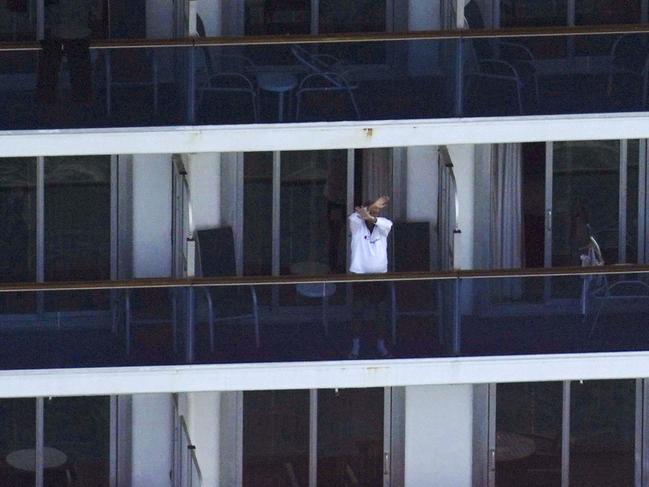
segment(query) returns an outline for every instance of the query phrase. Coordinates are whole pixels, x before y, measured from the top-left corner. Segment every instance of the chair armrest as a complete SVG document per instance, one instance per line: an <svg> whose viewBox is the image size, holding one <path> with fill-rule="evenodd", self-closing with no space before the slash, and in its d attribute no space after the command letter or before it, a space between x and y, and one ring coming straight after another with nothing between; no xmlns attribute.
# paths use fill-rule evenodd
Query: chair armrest
<svg viewBox="0 0 649 487"><path fill-rule="evenodd" d="M302 79L298 87L298 90L304 89L315 88L325 89L328 87L322 86L309 86L309 83L311 83L318 79L324 79L333 85L333 87L341 89L354 89L358 87L356 85L352 85L340 74L333 72L323 72L321 73L313 73L306 76Z"/></svg>
<svg viewBox="0 0 649 487"><path fill-rule="evenodd" d="M200 288L205 297L207 303L208 309L208 322L210 326L212 326L214 321L214 310L212 297L209 291L209 287L202 287Z"/></svg>
<svg viewBox="0 0 649 487"><path fill-rule="evenodd" d="M224 72L213 74L209 77L210 86L214 88L218 88L222 90L228 90L239 91L243 89L253 91L254 93L255 89L253 82L243 74L235 72ZM215 79L217 81L222 81L223 84L219 86L214 86ZM232 82L228 85L228 81ZM240 83L238 87L236 83Z"/></svg>
<svg viewBox="0 0 649 487"><path fill-rule="evenodd" d="M531 50L524 45L519 43L507 41L503 41L498 44L506 49L510 49L513 51L517 51L525 55L522 57L515 57L515 59L520 60L531 61L531 62L535 61L534 55L532 54Z"/></svg>
<svg viewBox="0 0 649 487"><path fill-rule="evenodd" d="M493 72L487 73L481 70L481 73L488 74L513 77L520 81L520 77L517 70L512 64L508 62L503 60L491 59L484 60L478 61L478 65L482 68L488 67L492 68Z"/></svg>
<svg viewBox="0 0 649 487"><path fill-rule="evenodd" d="M250 290L254 308L256 309L258 306L258 298L255 287L254 286L250 286Z"/></svg>
<svg viewBox="0 0 649 487"><path fill-rule="evenodd" d="M342 61L334 56L329 54L316 54L312 56L315 58L313 59L315 59L322 62L330 67L337 66L342 64Z"/></svg>

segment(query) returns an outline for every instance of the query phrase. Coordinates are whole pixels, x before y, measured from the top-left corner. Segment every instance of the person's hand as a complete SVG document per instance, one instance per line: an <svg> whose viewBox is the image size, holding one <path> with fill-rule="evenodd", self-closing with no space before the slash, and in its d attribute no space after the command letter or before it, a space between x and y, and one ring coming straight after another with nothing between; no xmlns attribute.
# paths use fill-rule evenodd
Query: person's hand
<svg viewBox="0 0 649 487"><path fill-rule="evenodd" d="M364 220L367 221L374 221L375 218L370 214L367 208L362 206L359 206L355 208L356 213Z"/></svg>
<svg viewBox="0 0 649 487"><path fill-rule="evenodd" d="M390 199L388 195L382 195L374 202L370 205L370 208L374 208L380 211L381 210L386 207Z"/></svg>

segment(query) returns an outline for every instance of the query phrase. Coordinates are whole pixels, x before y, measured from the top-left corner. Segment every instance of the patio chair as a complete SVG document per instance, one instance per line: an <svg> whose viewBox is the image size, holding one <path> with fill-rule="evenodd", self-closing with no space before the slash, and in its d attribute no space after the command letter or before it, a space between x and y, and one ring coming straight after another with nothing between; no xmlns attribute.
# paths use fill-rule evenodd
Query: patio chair
<svg viewBox="0 0 649 487"><path fill-rule="evenodd" d="M215 324L219 322L228 322L244 320L252 320L254 327L256 348L260 347L260 333L258 303L256 291L253 286L236 285L238 286L211 286L199 287L207 303L207 320L209 329L210 351L214 352L215 344ZM236 270L234 247L234 235L231 227L222 227L200 230L196 231L196 241L198 260L200 267L198 274L203 277L231 277L237 275Z"/></svg>
<svg viewBox="0 0 649 487"><path fill-rule="evenodd" d="M229 96L234 99L249 99L253 122L257 122L259 118L258 99L258 90L254 82L246 73L254 69L255 65L252 61L244 56L236 55L215 53L215 47L201 46L200 51L203 64L196 69L197 81L196 90L198 94L196 106L197 111L201 107L206 93L213 93L224 96ZM204 24L200 16L197 16L197 32L200 38L206 36Z"/></svg>
<svg viewBox="0 0 649 487"><path fill-rule="evenodd" d="M640 89L639 91L642 107L647 105L648 87L649 57L647 53L647 42L646 35L640 34L622 34L613 42L610 53L610 67L608 75L607 90L607 95L611 98L617 92L625 91L624 80L639 84ZM627 83L626 88L631 88ZM623 96L627 93L619 93ZM622 98L629 98L625 96Z"/></svg>
<svg viewBox="0 0 649 487"><path fill-rule="evenodd" d="M296 94L297 101L296 112L296 120L300 119L301 106L305 95L321 93L343 93L347 94L357 120L361 118L359 108L354 92L359 86L349 81L348 74L355 69L344 70L339 59L327 54L313 54L303 47L298 45L291 46L291 52L300 64L306 68L307 74L299 83Z"/></svg>
<svg viewBox="0 0 649 487"><path fill-rule="evenodd" d="M525 45L519 43L487 38L474 38L466 43L470 47L465 69L465 89L467 93L472 89L477 89L479 95L485 95L487 91L484 87L490 84L496 87L493 91L500 96L508 94L500 90L507 90L514 95L515 103L519 114L523 114L525 104L539 106L539 86L532 52ZM470 1L465 7L465 21L470 29L483 29L485 25L480 9L475 1Z"/></svg>

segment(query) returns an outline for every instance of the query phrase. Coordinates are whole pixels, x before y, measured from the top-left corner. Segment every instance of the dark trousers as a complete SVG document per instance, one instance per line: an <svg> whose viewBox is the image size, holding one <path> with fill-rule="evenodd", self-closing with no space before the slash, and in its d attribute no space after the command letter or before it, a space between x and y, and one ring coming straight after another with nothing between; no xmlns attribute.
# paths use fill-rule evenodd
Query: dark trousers
<svg viewBox="0 0 649 487"><path fill-rule="evenodd" d="M353 297L352 333L354 338L360 338L361 328L365 323L371 327L370 330L375 334L376 338L384 338L387 321L387 315L389 299L389 287L387 282L379 281L377 282L363 282L353 283L352 289Z"/></svg>
<svg viewBox="0 0 649 487"><path fill-rule="evenodd" d="M37 90L39 99L46 103L53 103L56 99L56 93L58 78L58 73L63 55L66 56L69 66L73 100L84 103L91 103L93 95L92 88L91 65L88 38L80 39L67 39L49 38L41 41L42 50L39 57L39 70Z"/></svg>

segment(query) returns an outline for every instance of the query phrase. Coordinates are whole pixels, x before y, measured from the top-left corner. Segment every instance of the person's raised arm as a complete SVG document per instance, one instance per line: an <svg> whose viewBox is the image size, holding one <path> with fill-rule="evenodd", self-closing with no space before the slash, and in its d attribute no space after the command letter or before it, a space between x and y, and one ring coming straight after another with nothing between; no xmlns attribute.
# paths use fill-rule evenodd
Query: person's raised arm
<svg viewBox="0 0 649 487"><path fill-rule="evenodd" d="M363 223L364 225L363 218L358 214L358 207L355 212L348 216L349 227L352 234L357 232L362 229Z"/></svg>

